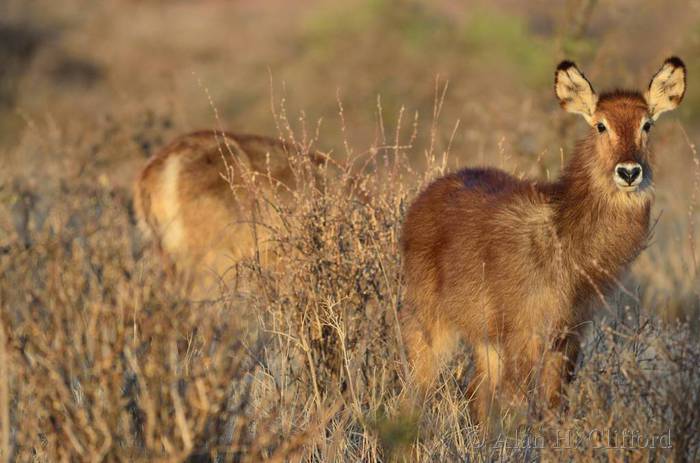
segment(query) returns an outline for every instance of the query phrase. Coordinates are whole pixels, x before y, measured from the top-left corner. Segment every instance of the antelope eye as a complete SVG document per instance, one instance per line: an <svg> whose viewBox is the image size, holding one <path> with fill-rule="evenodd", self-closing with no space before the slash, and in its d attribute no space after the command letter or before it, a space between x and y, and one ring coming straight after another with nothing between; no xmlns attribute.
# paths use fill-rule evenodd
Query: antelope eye
<svg viewBox="0 0 700 463"><path fill-rule="evenodd" d="M652 125L651 121L646 121L643 126L642 129L644 132L649 132L652 126Z"/></svg>
<svg viewBox="0 0 700 463"><path fill-rule="evenodd" d="M596 128L599 133L602 133L606 131L606 128L604 124L599 122L599 123L596 124Z"/></svg>

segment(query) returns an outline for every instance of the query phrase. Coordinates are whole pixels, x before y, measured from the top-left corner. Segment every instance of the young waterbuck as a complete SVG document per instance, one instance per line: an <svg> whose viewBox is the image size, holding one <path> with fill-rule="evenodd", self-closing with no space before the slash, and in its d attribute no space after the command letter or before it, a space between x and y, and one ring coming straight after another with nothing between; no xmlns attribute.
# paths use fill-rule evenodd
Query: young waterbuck
<svg viewBox="0 0 700 463"><path fill-rule="evenodd" d="M199 131L179 137L151 158L138 177L134 186L134 206L140 229L154 241L167 267L179 275L185 274L193 286L194 296L207 296L217 292L218 283L228 281L236 275L232 270L240 259L251 256L257 251L263 251L260 258L265 262L265 244L269 241L271 228L280 222L276 208L290 203L298 186L298 174L305 164L298 161L296 173L291 159L295 157L309 159L309 166L315 170L328 159L324 155L304 150L300 146L257 135L245 135L216 131Z"/></svg>
<svg viewBox="0 0 700 463"><path fill-rule="evenodd" d="M414 379L425 393L434 379L460 337L473 347L476 373L470 389L476 393L475 409L480 420L487 418L490 404L497 392L513 400L536 395L549 405L558 403L562 381L569 381L579 349L582 329L592 317L592 311L647 243L653 194L652 157L648 143L649 132L660 114L678 107L686 88L686 71L682 60L672 56L653 77L646 92L620 91L598 94L574 63L564 60L555 71L555 93L564 110L582 115L590 126L589 134L580 141L557 182L518 179L502 171L489 168L465 169L434 181L417 197L407 213L402 236L403 263L406 277L406 307L402 314L402 330Z"/></svg>

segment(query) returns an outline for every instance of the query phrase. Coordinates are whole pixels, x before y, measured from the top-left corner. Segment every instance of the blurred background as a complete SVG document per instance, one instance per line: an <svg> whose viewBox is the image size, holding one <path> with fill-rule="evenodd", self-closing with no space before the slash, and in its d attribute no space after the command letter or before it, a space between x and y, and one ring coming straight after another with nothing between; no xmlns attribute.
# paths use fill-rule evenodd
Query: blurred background
<svg viewBox="0 0 700 463"><path fill-rule="evenodd" d="M700 133L700 93L695 78L700 72L700 1L568 0L564 1L346 0L191 1L81 0L4 0L0 7L0 180L6 184L23 182L34 194L55 184L80 177L126 190L146 158L175 135L194 129L215 128L279 136L272 107L283 102L288 120L295 129L319 133L318 148L332 153L361 152L393 140L400 118L401 138L407 141L414 126L420 127L408 153L418 172L425 163L425 149L432 140L439 152L449 149L448 168L469 164L494 164L519 174L553 178L586 125L577 117L560 112L551 87L555 65L563 58L574 59L599 91L617 87L644 88L665 57L677 53L689 67L688 92L679 110L663 117L654 130L658 154L656 238L665 246L653 245L637 264L640 281L654 283L655 302L675 314L679 305L697 307L697 268L695 250L699 171L692 145ZM436 101L441 102L439 117L435 117Z"/></svg>

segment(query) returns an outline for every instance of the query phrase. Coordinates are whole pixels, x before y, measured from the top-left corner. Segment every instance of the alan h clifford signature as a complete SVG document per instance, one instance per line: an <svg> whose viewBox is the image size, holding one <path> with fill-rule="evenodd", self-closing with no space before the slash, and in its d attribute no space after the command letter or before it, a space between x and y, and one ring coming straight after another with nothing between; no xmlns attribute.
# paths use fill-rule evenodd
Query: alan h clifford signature
<svg viewBox="0 0 700 463"><path fill-rule="evenodd" d="M670 429L665 432L647 432L637 429L602 429L598 428L588 429L566 428L544 433L529 429L517 429L513 435L500 434L494 439L487 441L478 435L477 430L470 437L472 444L478 448L490 447L496 449L567 449L582 448L631 450L656 448L663 449L671 449L673 445Z"/></svg>

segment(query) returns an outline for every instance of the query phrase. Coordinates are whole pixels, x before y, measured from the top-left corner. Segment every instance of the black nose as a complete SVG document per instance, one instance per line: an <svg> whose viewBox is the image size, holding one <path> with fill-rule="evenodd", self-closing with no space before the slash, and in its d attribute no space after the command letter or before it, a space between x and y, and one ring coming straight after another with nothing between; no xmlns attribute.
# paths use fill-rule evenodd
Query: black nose
<svg viewBox="0 0 700 463"><path fill-rule="evenodd" d="M638 178L641 172L641 168L639 167L628 168L623 166L619 166L616 171L619 177L626 181L630 185Z"/></svg>

